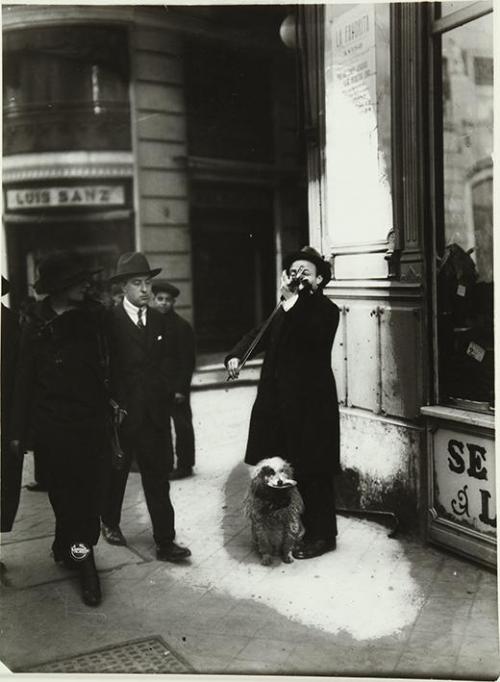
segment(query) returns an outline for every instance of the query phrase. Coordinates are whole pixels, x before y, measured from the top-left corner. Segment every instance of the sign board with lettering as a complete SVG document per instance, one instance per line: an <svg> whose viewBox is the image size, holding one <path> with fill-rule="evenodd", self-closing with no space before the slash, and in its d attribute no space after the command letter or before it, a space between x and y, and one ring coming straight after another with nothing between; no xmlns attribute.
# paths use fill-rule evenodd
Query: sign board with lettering
<svg viewBox="0 0 500 682"><path fill-rule="evenodd" d="M434 504L441 516L477 531L496 536L495 464L493 450L493 442L475 434L466 434L442 428L438 430L434 437L434 460L435 494Z"/></svg>
<svg viewBox="0 0 500 682"><path fill-rule="evenodd" d="M95 206L104 207L125 205L125 191L123 185L84 185L82 186L55 186L15 189L7 189L6 194L6 206L8 210L38 210L45 208L91 207Z"/></svg>
<svg viewBox="0 0 500 682"><path fill-rule="evenodd" d="M496 562L496 533L497 519L494 439L485 430L457 427L445 422L430 429L430 490L431 494L430 507L431 514L430 527L431 537L446 545L473 556L477 550L477 557L488 563Z"/></svg>

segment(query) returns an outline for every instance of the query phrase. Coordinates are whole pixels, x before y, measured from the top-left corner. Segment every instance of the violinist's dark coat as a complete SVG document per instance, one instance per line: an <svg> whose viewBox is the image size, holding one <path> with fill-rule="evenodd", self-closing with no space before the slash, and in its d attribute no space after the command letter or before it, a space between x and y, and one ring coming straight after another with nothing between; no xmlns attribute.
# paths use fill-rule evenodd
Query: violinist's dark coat
<svg viewBox="0 0 500 682"><path fill-rule="evenodd" d="M339 413L336 387L331 365L331 351L339 320L339 308L319 291L313 294L301 294L293 307L287 312L280 310L263 336L252 355L265 351L265 356L257 396L252 410L245 462L254 465L263 458L281 456L292 464L297 475L340 472L339 451ZM241 358L259 332L258 328L245 336L226 357L226 362L233 357Z"/></svg>

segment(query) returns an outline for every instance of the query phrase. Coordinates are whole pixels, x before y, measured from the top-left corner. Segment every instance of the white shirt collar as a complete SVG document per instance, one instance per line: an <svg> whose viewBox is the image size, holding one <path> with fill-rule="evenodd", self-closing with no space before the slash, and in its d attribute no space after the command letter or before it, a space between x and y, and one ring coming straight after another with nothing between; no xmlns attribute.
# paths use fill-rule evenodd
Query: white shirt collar
<svg viewBox="0 0 500 682"><path fill-rule="evenodd" d="M124 295L123 300L123 304L125 311L134 324L137 325L138 321L138 312L140 308L131 303ZM142 307L143 312L142 317L143 323L146 324L147 312L147 306Z"/></svg>

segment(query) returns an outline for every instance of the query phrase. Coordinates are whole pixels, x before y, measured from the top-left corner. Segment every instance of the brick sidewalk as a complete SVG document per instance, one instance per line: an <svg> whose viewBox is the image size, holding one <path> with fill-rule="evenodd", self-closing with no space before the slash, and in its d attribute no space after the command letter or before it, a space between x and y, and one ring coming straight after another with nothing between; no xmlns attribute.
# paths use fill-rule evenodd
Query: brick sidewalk
<svg viewBox="0 0 500 682"><path fill-rule="evenodd" d="M2 592L2 636L0 657L7 667L18 671L33 669L47 662L142 638L159 637L198 673L246 673L482 679L495 679L499 673L496 575L452 555L399 538L390 540L384 527L360 519L339 518L338 550L314 560L262 567L251 549L248 525L240 512L248 480L247 468L241 463L254 387L232 387L228 390L196 392L193 397L197 446L196 476L171 484L179 541L193 549L192 561L186 565L157 563L138 473L130 476L121 528L130 542L127 548L114 548L101 541L95 555L101 574L104 598L101 607L92 610L82 605L75 580L51 561L52 514L46 494L24 491L14 532L3 537L2 559L8 567ZM31 457L27 457L24 478L31 481Z"/></svg>

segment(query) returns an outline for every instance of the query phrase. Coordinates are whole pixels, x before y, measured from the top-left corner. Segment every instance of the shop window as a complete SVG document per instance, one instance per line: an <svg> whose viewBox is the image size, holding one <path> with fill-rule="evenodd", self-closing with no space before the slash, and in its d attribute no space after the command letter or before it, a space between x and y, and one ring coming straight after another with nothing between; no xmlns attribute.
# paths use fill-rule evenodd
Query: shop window
<svg viewBox="0 0 500 682"><path fill-rule="evenodd" d="M20 153L88 149L97 150L130 149L129 73L127 33L122 28L79 25L7 32L4 37L3 84L4 155Z"/></svg>
<svg viewBox="0 0 500 682"><path fill-rule="evenodd" d="M435 42L439 47L437 56L443 69L441 95L437 110L441 112L441 133L437 143L438 173L441 189L437 219L438 224L437 311L439 397L441 402L475 410L492 410L494 405L493 269L493 24L491 13L474 18L464 24L453 26L453 14L449 15L451 23Z"/></svg>
<svg viewBox="0 0 500 682"><path fill-rule="evenodd" d="M326 147L335 151L326 157L326 164L328 224L331 230L330 242L334 252L337 246L365 243L383 242L393 226L391 148L391 13L389 4L342 4L326 3L325 8L325 41Z"/></svg>
<svg viewBox="0 0 500 682"><path fill-rule="evenodd" d="M489 57L474 57L474 64L475 84L480 85L493 86L493 59Z"/></svg>

